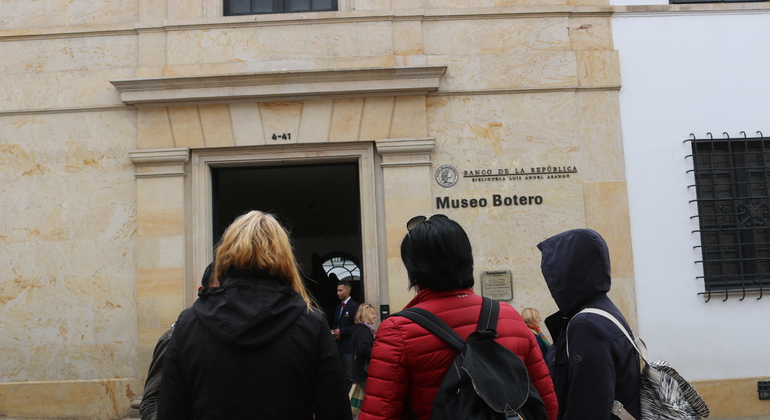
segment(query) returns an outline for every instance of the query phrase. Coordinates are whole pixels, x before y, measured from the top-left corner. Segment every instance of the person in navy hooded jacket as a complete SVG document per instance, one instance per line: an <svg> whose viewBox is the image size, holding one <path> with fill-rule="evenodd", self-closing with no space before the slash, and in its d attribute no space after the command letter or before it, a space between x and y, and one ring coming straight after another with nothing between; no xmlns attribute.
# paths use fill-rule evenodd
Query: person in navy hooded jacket
<svg viewBox="0 0 770 420"><path fill-rule="evenodd" d="M614 402L618 401L623 404L623 409L637 419L641 418L640 397L640 363L638 353L624 334L613 322L597 314L578 313L585 308L597 308L608 312L621 322L630 335L634 336L622 313L607 295L611 285L609 250L607 244L597 232L589 229L576 229L559 234L539 243L538 247L542 253L541 268L545 281L560 311L546 318L546 324L554 339L554 343L549 350L546 359L550 369L559 405L558 420L600 420L617 418L611 411Z"/></svg>

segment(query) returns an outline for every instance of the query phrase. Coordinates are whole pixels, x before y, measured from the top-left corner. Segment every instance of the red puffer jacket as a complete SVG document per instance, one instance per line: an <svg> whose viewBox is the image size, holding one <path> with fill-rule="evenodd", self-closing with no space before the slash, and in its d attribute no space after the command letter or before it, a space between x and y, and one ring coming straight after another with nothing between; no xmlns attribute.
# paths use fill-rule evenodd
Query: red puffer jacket
<svg viewBox="0 0 770 420"><path fill-rule="evenodd" d="M391 317L383 321L377 332L369 367L366 392L359 420L374 420L387 419L400 420L409 418L409 411L404 407L407 402L418 419L430 419L432 404L444 376L457 352L441 340L406 318L402 317ZM497 341L517 354L526 364L530 378L545 403L549 420L555 420L558 413L557 401L550 375L534 336L528 328L519 313L512 307L503 303L500 307ZM421 291L407 306L423 308L437 315L465 339L476 329L481 310L482 298L468 289L445 292L435 292L426 289Z"/></svg>

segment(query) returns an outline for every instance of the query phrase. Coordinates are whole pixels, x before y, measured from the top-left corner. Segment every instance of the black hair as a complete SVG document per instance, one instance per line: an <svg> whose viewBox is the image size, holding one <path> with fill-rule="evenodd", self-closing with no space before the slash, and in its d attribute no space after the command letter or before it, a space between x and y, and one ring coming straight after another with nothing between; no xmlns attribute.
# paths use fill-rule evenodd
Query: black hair
<svg viewBox="0 0 770 420"><path fill-rule="evenodd" d="M447 291L468 288L472 288L474 284L473 273L473 257L470 241L465 231L457 222L445 217L434 217L421 223L406 235L401 243L401 257L408 274L410 289L416 285L421 289L430 289L434 291Z"/></svg>
<svg viewBox="0 0 770 420"><path fill-rule="evenodd" d="M201 279L201 284L204 288L208 288L210 285L212 279L213 279L214 264L212 261L205 269L203 275Z"/></svg>
<svg viewBox="0 0 770 420"><path fill-rule="evenodd" d="M341 285L348 289L351 289L352 287L350 282L346 280L341 280L337 282L338 287L340 285ZM334 275L333 272L332 275Z"/></svg>

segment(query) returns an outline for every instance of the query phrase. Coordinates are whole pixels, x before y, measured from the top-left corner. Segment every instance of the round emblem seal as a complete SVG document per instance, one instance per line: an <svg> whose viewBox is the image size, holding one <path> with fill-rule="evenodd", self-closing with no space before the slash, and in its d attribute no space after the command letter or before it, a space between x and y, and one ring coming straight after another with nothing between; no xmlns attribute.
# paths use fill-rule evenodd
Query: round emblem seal
<svg viewBox="0 0 770 420"><path fill-rule="evenodd" d="M443 187L448 188L454 186L457 182L459 178L459 173L456 168L451 165L441 165L437 170L435 174L435 178L438 184Z"/></svg>

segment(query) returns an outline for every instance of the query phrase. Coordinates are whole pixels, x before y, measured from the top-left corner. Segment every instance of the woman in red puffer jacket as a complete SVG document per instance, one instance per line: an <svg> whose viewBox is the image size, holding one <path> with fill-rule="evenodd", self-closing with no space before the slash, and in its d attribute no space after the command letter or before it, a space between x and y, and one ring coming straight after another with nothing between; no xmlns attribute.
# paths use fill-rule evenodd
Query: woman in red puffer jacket
<svg viewBox="0 0 770 420"><path fill-rule="evenodd" d="M418 325L404 317L390 317L381 323L373 348L369 367L366 394L358 420L398 420L415 418L421 420L430 419L433 401L448 368L457 354L456 350ZM401 245L401 256L408 273L410 284L418 293L406 307L419 307L434 313L465 339L476 329L481 310L482 298L473 293L473 257L469 239L461 226L443 215L435 215L431 217L418 216L406 223L408 232ZM525 362L531 380L544 402L550 420L555 420L558 413L557 401L550 375L535 338L517 311L506 303L501 303L497 328L498 336L495 340L518 355Z"/></svg>

